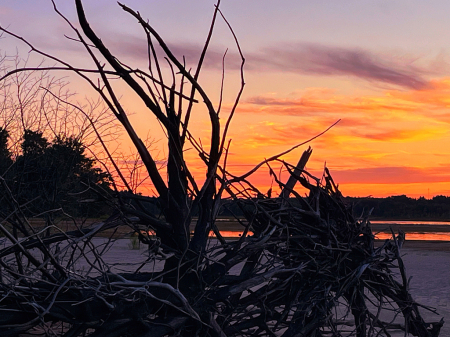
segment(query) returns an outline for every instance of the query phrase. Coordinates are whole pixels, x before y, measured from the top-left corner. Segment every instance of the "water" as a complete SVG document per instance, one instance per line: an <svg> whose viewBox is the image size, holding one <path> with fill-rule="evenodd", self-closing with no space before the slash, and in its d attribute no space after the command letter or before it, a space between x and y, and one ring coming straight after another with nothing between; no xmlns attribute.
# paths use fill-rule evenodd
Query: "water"
<svg viewBox="0 0 450 337"><path fill-rule="evenodd" d="M406 240L423 241L450 241L450 233L446 232L423 233L422 233L418 232L410 232L406 233ZM375 235L377 239L381 239L382 240L392 238L392 234L390 233L376 233Z"/></svg>
<svg viewBox="0 0 450 337"><path fill-rule="evenodd" d="M450 241L450 222L442 221L390 221L380 220L378 221L371 221L373 231L378 239L386 239L392 237L391 228L395 233L402 229L406 234L406 240L431 241Z"/></svg>
<svg viewBox="0 0 450 337"><path fill-rule="evenodd" d="M387 239L392 237L391 228L396 234L400 228L402 230L406 233L406 240L431 241L450 241L450 222L442 221L396 221L378 220L376 221L371 221L373 231L377 239ZM229 238L238 238L242 235L242 230L236 230L220 230L222 236ZM229 225L231 220L227 219L227 221ZM212 232L210 236L215 236ZM250 236L253 233L249 233Z"/></svg>

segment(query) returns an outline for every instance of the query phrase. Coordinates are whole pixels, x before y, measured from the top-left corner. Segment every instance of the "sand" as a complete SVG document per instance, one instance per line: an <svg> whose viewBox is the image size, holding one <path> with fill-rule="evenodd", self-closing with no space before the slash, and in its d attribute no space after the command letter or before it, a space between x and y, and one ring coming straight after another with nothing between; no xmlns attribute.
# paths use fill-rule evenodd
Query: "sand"
<svg viewBox="0 0 450 337"><path fill-rule="evenodd" d="M420 310L426 321L439 321L442 316L445 322L441 332L440 336L445 337L450 336L450 251L438 251L432 250L433 244L427 244L423 241L420 245L425 248L421 249L413 248L403 248L402 254L408 277L411 277L410 284L410 290L413 297L418 303L436 308L439 316L425 310Z"/></svg>

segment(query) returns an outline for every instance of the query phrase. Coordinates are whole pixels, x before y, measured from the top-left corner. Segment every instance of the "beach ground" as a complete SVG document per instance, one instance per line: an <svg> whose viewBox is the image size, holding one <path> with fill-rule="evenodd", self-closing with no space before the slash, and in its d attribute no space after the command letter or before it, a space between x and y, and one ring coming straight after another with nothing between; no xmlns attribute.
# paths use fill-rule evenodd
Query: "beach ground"
<svg viewBox="0 0 450 337"><path fill-rule="evenodd" d="M407 274L410 278L410 290L413 297L420 304L436 308L439 316L422 308L421 312L426 321L438 321L444 316L444 323L440 336L445 337L450 336L450 242L441 243L429 242L410 242L406 241L405 247L402 251L402 255L405 265Z"/></svg>

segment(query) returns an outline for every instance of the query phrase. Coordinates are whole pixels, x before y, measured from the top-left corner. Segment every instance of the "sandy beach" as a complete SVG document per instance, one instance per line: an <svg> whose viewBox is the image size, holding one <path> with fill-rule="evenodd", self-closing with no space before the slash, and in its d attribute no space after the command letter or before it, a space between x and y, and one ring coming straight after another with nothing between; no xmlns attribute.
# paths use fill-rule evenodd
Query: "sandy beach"
<svg viewBox="0 0 450 337"><path fill-rule="evenodd" d="M450 336L450 248L450 242L446 242L442 244L437 244L433 242L406 242L405 247L402 251L403 259L405 264L408 277L411 277L410 284L410 289L414 299L420 304L436 308L436 310L440 315L438 316L426 310L420 310L427 321L439 321L443 316L445 322L442 330L440 336L445 337Z"/></svg>

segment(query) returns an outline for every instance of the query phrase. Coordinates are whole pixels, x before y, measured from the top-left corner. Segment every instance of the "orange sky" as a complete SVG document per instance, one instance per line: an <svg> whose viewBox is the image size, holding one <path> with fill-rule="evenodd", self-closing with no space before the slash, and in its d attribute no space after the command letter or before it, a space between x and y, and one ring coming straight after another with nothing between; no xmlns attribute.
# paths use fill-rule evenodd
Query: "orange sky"
<svg viewBox="0 0 450 337"><path fill-rule="evenodd" d="M224 1L222 9L235 30L246 58L246 87L229 134L232 143L229 158L229 170L237 174L244 172L262 160L316 135L340 119L339 123L324 135L309 144L314 151L307 168L319 177L326 162L344 195L359 196L383 196L405 194L412 197L441 195L450 195L450 61L446 49L450 44L450 31L445 13L449 3L442 0L432 0L425 6L418 0L409 0L347 3L336 6L332 3L287 1L275 2L261 0L242 3ZM173 1L162 2L134 0L128 4L149 18L177 56L185 56L189 67L195 64L210 21L214 1L204 0L189 4ZM71 31L54 13L47 0L36 0L32 6L24 6L23 0L0 6L0 22L44 50L55 54L78 65L85 66L90 63L82 49L63 37ZM114 1L102 0L94 3L86 3L87 14L105 43L118 57L135 67L146 67L145 37L132 19L119 10ZM224 102L221 119L223 125L239 86L239 60L233 39L223 22L219 21L200 81L216 105L219 97L222 58L227 48ZM130 91L118 84L117 89L141 137L155 140L152 148L157 158L164 162L166 153L164 135L152 116ZM191 130L204 144L208 143L209 127L207 115L199 105L191 124ZM1 52L11 54L18 50L23 58L29 50L16 40L5 38L0 46ZM265 168L252 179L265 192L273 184ZM72 90L77 92L79 101L92 94L78 79L71 78ZM202 180L205 169L196 162L194 152L188 149L187 156L192 162L194 175ZM73 6L68 2L56 1L70 19L75 19ZM307 144L283 158L295 164ZM122 151L128 152L129 146L125 136L121 140Z"/></svg>

